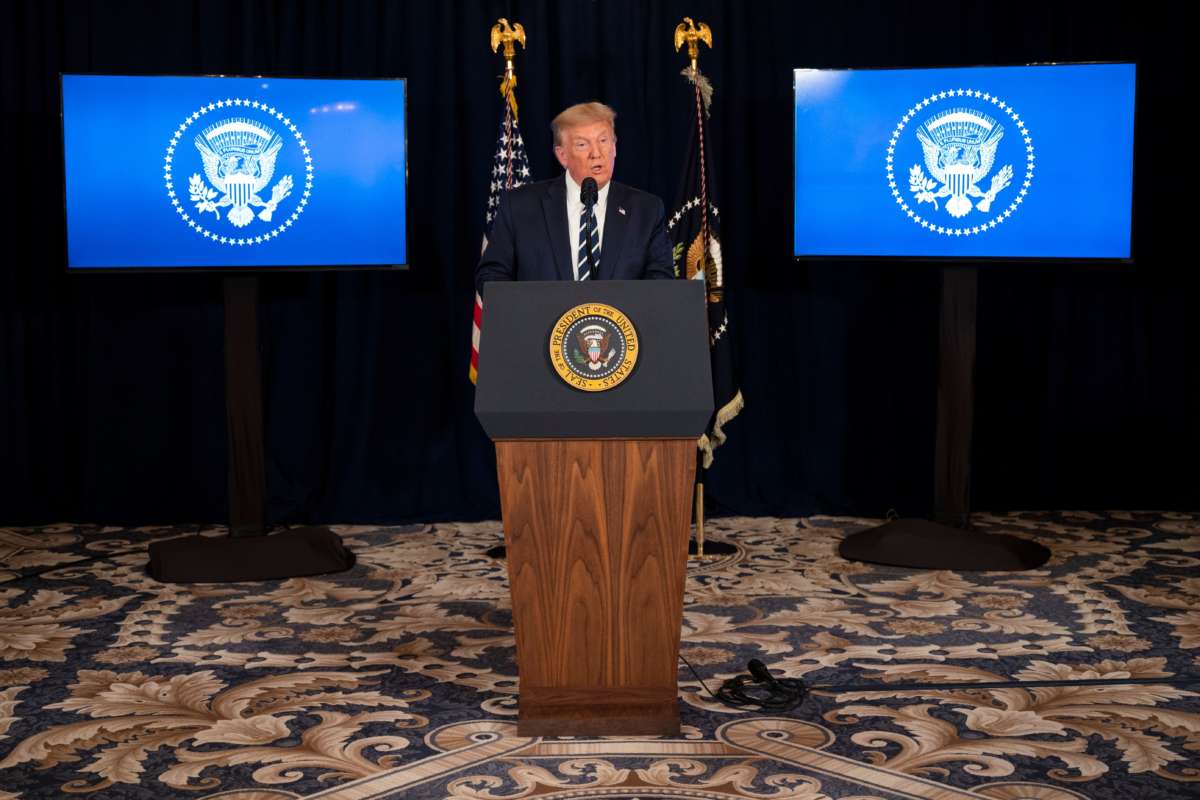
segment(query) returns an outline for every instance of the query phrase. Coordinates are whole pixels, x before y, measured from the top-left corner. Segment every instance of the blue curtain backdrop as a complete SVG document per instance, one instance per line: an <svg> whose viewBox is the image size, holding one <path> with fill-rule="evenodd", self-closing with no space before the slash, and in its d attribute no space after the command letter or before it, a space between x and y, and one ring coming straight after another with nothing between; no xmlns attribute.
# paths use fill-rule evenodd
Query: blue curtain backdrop
<svg viewBox="0 0 1200 800"><path fill-rule="evenodd" d="M5 200L0 230L0 525L68 520L125 522L222 521L227 509L221 276L213 274L65 275L58 72L404 77L410 81L410 263L408 272L277 274L261 278L261 309L270 521L390 521L498 516L493 450L474 418L468 369L472 283L499 109L499 60L487 47L488 29L500 15L524 24L529 47L517 57L522 124L535 177L556 175L547 120L569 103L599 97L619 110L617 179L674 199L692 99L670 36L684 14L711 24L716 49L701 54L701 66L717 89L710 132L722 210L728 301L747 403L709 477L710 514L928 513L932 496L940 264L917 262L793 262L791 255L791 70L795 67L882 67L1109 60L1139 61L1134 266L986 265L980 268L973 498L978 509L1196 506L1198 406L1190 138L1178 122L1194 100L1184 85L1186 46L1177 5L1079 2L692 2L430 2L13 0L0 6L0 74Z"/></svg>

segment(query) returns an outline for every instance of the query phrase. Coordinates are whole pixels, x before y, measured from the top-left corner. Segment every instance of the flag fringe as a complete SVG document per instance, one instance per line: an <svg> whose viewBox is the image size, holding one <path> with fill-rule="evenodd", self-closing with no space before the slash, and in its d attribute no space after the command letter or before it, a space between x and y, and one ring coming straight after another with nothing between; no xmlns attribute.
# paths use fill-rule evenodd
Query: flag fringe
<svg viewBox="0 0 1200 800"><path fill-rule="evenodd" d="M724 426L738 415L743 410L745 403L740 389L727 404L717 411L710 437L708 434L702 435L698 441L698 448L703 452L703 468L708 469L714 461L713 451L724 443L727 438L723 430Z"/></svg>
<svg viewBox="0 0 1200 800"><path fill-rule="evenodd" d="M706 117L710 116L710 108L714 91L711 83L708 78L701 73L697 67L694 71L690 65L682 70L680 74L687 78L691 82L699 87L705 114Z"/></svg>

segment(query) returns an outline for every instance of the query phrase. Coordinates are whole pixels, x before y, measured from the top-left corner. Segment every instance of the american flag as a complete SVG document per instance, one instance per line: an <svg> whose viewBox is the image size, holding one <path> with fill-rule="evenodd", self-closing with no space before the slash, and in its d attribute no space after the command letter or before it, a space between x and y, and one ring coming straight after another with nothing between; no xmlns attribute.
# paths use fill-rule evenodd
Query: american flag
<svg viewBox="0 0 1200 800"><path fill-rule="evenodd" d="M484 232L480 254L486 249L488 240L498 209L501 196L506 192L530 182L531 176L525 145L518 126L517 105L511 87L505 97L504 114L500 126L490 179L490 188L486 209ZM472 349L469 376L472 383L476 383L477 377L483 306L481 296L476 292L472 333Z"/></svg>

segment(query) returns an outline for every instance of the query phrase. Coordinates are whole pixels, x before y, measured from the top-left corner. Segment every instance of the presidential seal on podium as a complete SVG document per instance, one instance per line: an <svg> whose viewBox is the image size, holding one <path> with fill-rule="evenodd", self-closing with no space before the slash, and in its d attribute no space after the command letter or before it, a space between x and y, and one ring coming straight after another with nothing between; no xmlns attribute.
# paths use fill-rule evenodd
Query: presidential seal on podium
<svg viewBox="0 0 1200 800"><path fill-rule="evenodd" d="M628 378L637 362L639 346L636 329L626 315L611 306L597 303L586 303L571 308L560 317L552 329L549 341L549 353L552 366L561 379L573 387L584 391L599 392L614 388Z"/></svg>

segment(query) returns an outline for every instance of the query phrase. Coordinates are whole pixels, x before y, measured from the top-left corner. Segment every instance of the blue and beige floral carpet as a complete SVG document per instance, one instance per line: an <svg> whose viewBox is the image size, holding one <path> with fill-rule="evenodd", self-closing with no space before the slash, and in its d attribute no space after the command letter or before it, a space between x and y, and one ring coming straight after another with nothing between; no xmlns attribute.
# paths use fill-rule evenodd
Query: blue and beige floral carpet
<svg viewBox="0 0 1200 800"><path fill-rule="evenodd" d="M314 578L243 584L170 585L146 576L146 546L153 540L212 530L61 525L0 530L0 798L292 800L298 798L709 800L772 800L1182 798L1200 793L1200 514L1108 512L977 515L978 526L1039 540L1054 552L1046 567L1025 573L925 572L844 562L835 554L838 541L871 520L729 518L710 521L709 536L736 545L735 556L690 565L682 651L710 688L745 670L750 657L816 687L800 708L774 716L730 709L713 700L685 666L679 674L683 727L681 738L533 739L516 736L517 684L505 565L485 555L500 539L499 523L336 528L360 559L350 572Z"/></svg>

